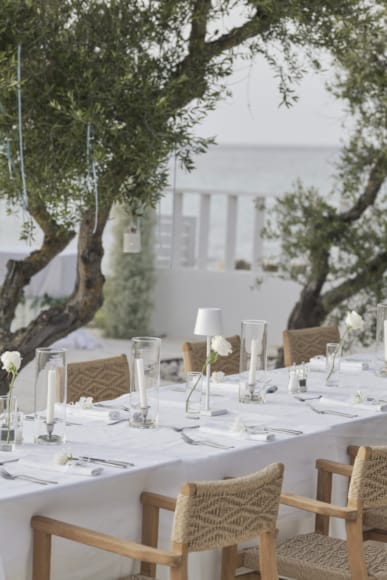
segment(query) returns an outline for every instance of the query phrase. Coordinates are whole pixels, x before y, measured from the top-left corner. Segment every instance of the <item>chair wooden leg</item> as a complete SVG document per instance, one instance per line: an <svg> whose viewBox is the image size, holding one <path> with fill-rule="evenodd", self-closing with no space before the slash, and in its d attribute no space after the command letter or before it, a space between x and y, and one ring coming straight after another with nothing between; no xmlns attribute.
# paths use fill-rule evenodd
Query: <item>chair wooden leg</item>
<svg viewBox="0 0 387 580"><path fill-rule="evenodd" d="M42 531L34 530L33 533L33 580L50 580L51 547L51 535Z"/></svg>
<svg viewBox="0 0 387 580"><path fill-rule="evenodd" d="M180 563L178 567L171 567L170 570L170 577L169 575L170 580L188 580L188 553L186 549L180 545L173 543L172 550L182 550L182 558Z"/></svg>
<svg viewBox="0 0 387 580"><path fill-rule="evenodd" d="M354 521L346 521L346 528L348 551L348 556L351 573L351 577L357 580L368 580L369 577L367 571L364 560L363 551L362 522L360 518Z"/></svg>
<svg viewBox="0 0 387 580"><path fill-rule="evenodd" d="M260 534L259 546L260 544L259 555L260 571L262 580L278 580L278 573L276 557L276 546L275 542L276 534L276 530L264 532L265 533Z"/></svg>
<svg viewBox="0 0 387 580"><path fill-rule="evenodd" d="M238 557L237 546L233 545L223 548L222 553L221 576L221 580L234 580L235 578L237 566Z"/></svg>
<svg viewBox="0 0 387 580"><path fill-rule="evenodd" d="M331 503L332 489L332 473L319 468L317 479L317 494L316 499L327 503ZM329 525L330 523L329 516L322 515L320 514L316 514L315 521L315 532L325 535L329 535Z"/></svg>
<svg viewBox="0 0 387 580"><path fill-rule="evenodd" d="M143 544L153 547L157 547L158 539L159 515L159 507L152 505L144 504L143 507L142 539ZM156 564L143 562L141 564L141 574L148 576L151 578L155 578L156 574Z"/></svg>

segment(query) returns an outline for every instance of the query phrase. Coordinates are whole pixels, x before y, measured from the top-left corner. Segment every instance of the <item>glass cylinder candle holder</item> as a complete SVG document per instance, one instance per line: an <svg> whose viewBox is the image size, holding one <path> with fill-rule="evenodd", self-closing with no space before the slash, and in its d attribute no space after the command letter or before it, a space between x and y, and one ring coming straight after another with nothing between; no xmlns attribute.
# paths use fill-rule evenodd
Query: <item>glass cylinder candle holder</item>
<svg viewBox="0 0 387 580"><path fill-rule="evenodd" d="M35 367L34 404L34 434L35 442L41 444L62 444L65 440L67 389L66 356L66 349L42 348L36 349Z"/></svg>
<svg viewBox="0 0 387 580"><path fill-rule="evenodd" d="M8 395L0 396L0 451L13 451L15 448L18 423L18 418L17 401L16 396L7 394Z"/></svg>
<svg viewBox="0 0 387 580"><path fill-rule="evenodd" d="M131 343L131 381L130 404L130 424L132 427L148 429L156 427L158 420L158 394L160 379L160 355L161 339L153 337L133 337Z"/></svg>
<svg viewBox="0 0 387 580"><path fill-rule="evenodd" d="M241 326L241 341L240 362L239 385L239 401L243 403L260 403L264 402L264 385L266 377L267 353L267 322L262 320L243 320Z"/></svg>
<svg viewBox="0 0 387 580"><path fill-rule="evenodd" d="M378 304L377 307L376 333L375 364L375 370L377 375L387 377L387 304Z"/></svg>
<svg viewBox="0 0 387 580"><path fill-rule="evenodd" d="M340 382L340 371L342 351L342 347L341 343L326 343L326 386L339 386Z"/></svg>

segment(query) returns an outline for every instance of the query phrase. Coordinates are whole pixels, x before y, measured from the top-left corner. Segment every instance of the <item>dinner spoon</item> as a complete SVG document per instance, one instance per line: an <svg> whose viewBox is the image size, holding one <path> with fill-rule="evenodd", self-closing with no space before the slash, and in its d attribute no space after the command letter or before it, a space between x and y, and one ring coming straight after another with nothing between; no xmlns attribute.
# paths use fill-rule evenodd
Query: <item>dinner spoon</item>
<svg viewBox="0 0 387 580"><path fill-rule="evenodd" d="M56 484L58 483L57 481L41 479L31 476L23 474L12 474L8 472L5 468L1 468L0 471L0 476L4 478L4 479L11 480L19 479L42 485Z"/></svg>

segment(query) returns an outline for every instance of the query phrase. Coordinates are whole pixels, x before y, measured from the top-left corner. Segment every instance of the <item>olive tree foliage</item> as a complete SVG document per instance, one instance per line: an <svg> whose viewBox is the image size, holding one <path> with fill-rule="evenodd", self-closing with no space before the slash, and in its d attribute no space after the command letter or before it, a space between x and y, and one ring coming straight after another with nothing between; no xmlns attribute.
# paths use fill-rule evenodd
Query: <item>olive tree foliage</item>
<svg viewBox="0 0 387 580"><path fill-rule="evenodd" d="M356 30L349 25L340 26L340 33L352 40L346 44L352 49L344 49L341 43L332 43L333 63L337 68L337 75L329 88L339 98L344 99L347 110L352 119L350 136L342 149L336 171L334 188L326 198L314 188L306 189L299 182L294 190L279 200L274 211L274 218L265 235L282 240L281 267L282 277L298 281L302 287L299 298L290 314L287 328L299 328L321 325L325 320L338 322L348 309L355 309L363 315L371 314L372 307L387 298L387 191L386 187L387 167L387 10L385 2L372 2L372 7L364 16Z"/></svg>
<svg viewBox="0 0 387 580"><path fill-rule="evenodd" d="M226 92L222 81L231 73L233 60L238 53L249 59L259 52L267 57L278 77L283 101L288 104L294 98L290 81L298 78L302 71L293 53L300 46L330 46L338 22L356 24L362 16L364 0L218 0L130 0L1 0L0 24L0 197L8 200L10 211L23 204L26 220L21 235L26 238L33 236L37 228L44 232L41 247L22 260L10 260L0 294L0 350L17 349L22 353L24 365L31 360L36 347L45 346L88 322L102 303L104 277L101 271L103 251L102 234L113 203L121 203L134 213L141 213L146 206L155 206L166 182L166 161L172 150L188 169L192 166L191 153L204 152L209 141L194 138L192 129ZM31 278L63 250L78 233L77 277L73 292L65 301L42 312L25 327L10 331L15 311ZM17 90L22 102L22 123L18 123ZM17 77L18 46L20 50L21 82ZM23 156L20 155L20 127L23 135ZM27 195L23 194L23 163ZM95 176L98 180L98 198L94 187Z"/></svg>

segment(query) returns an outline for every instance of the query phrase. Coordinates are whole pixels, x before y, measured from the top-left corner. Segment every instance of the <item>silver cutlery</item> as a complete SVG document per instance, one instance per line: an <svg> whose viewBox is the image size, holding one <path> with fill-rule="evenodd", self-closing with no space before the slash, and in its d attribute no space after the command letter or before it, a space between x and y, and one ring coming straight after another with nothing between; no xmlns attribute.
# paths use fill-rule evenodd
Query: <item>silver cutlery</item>
<svg viewBox="0 0 387 580"><path fill-rule="evenodd" d="M70 421L66 421L66 426L81 426L82 424L83 423L74 422ZM26 415L24 416L25 420L30 421L32 421L36 418L32 415Z"/></svg>
<svg viewBox="0 0 387 580"><path fill-rule="evenodd" d="M316 400L321 398L323 396L321 395L316 395L305 397L297 395L294 395L294 398L302 402L306 402L310 400Z"/></svg>
<svg viewBox="0 0 387 580"><path fill-rule="evenodd" d="M108 408L106 409L117 410L122 410L128 412L131 410L128 407L124 406L116 405L112 405L101 403L95 403L94 402L93 407Z"/></svg>
<svg viewBox="0 0 387 580"><path fill-rule="evenodd" d="M19 458L15 458L13 459L1 460L0 462L0 466L8 463L15 462L19 461Z"/></svg>
<svg viewBox="0 0 387 580"><path fill-rule="evenodd" d="M95 463L107 465L114 467L126 469L128 467L134 466L134 463L118 460L100 458L85 456L81 456L77 457L73 457L72 459L78 461Z"/></svg>
<svg viewBox="0 0 387 580"><path fill-rule="evenodd" d="M246 426L247 431L250 433L255 434L264 433L277 432L282 433L280 432L296 435L302 435L304 431L289 428L277 427L261 427L252 425L250 426Z"/></svg>
<svg viewBox="0 0 387 580"><path fill-rule="evenodd" d="M5 468L1 468L0 471L0 476L8 480L13 480L18 479L23 480L42 485L57 484L58 482L57 481L42 479L31 476L24 474L12 474L8 472Z"/></svg>
<svg viewBox="0 0 387 580"><path fill-rule="evenodd" d="M180 430L176 431L181 435L182 439L188 444L197 446L202 445L220 449L229 449L234 448L234 446L226 445L218 443L213 441L207 440L195 440L190 437L186 434L184 430Z"/></svg>
<svg viewBox="0 0 387 580"><path fill-rule="evenodd" d="M307 406L313 411L318 414L327 414L339 416L349 418L355 418L359 416L356 414L351 414L338 411L334 410L322 409L318 409L311 405L310 403L306 402L306 406Z"/></svg>
<svg viewBox="0 0 387 580"><path fill-rule="evenodd" d="M193 429L200 428L200 427L199 423L198 425L192 425L180 427L176 427L171 425L160 425L160 427L170 428L171 429L177 432L181 432L184 430L189 429Z"/></svg>

